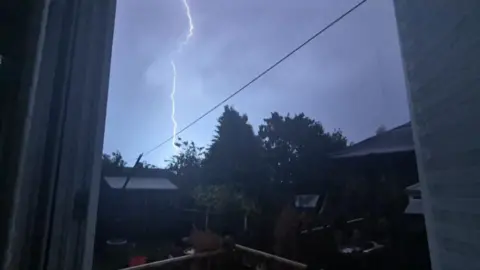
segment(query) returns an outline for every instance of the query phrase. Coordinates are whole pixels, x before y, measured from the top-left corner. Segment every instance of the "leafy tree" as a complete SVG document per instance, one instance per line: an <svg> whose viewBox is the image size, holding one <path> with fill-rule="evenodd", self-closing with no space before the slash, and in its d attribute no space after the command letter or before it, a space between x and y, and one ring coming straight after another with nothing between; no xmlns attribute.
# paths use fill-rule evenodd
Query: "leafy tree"
<svg viewBox="0 0 480 270"><path fill-rule="evenodd" d="M155 169L158 168L158 167L154 165L149 163L146 161L141 161L138 165L139 168L151 169Z"/></svg>
<svg viewBox="0 0 480 270"><path fill-rule="evenodd" d="M254 200L246 196L241 192L227 185L198 185L193 189L192 196L195 202L196 206L205 211L205 228L208 228L209 216L211 212L221 213L228 209L230 211L235 210L241 210L244 214L244 231L248 229L248 216L259 211L258 207Z"/></svg>
<svg viewBox="0 0 480 270"><path fill-rule="evenodd" d="M318 122L306 116L302 113L294 116L281 116L279 113L273 112L270 117L264 120L265 124L261 125L259 129L259 135L262 139L267 155L268 164L272 170L274 183L296 189L297 191L306 189L310 190L312 186L324 183L326 177L328 161L328 154L339 150L347 146L347 140L339 130L330 133L325 131L322 125Z"/></svg>
<svg viewBox="0 0 480 270"><path fill-rule="evenodd" d="M196 146L193 142L181 141L178 145L182 150L170 160L167 168L178 176L179 186L184 190L188 190L188 196L192 199L195 206L205 211L205 222L208 227L209 214L213 211L220 212L227 210L241 210L244 214L244 229L248 229L248 218L252 213L257 213L262 209L269 209L269 211L262 212L262 216L275 215L275 208L282 199L288 197L289 193L300 190L305 187L311 188L313 183L323 183L326 178L328 155L347 146L347 140L340 131L326 132L321 124L303 114L282 116L277 113L272 113L271 117L265 120L265 124L260 126L259 135L255 134L252 127L248 122L248 117L240 113L230 106L225 106L224 110L218 121L212 142L206 149Z"/></svg>
<svg viewBox="0 0 480 270"><path fill-rule="evenodd" d="M184 189L190 190L196 185L200 184L202 177L202 166L204 155L204 147L198 147L194 142L182 141L180 137L177 146L180 147L180 152L172 157L168 162L167 169L174 173L177 177L177 183L180 187Z"/></svg>
<svg viewBox="0 0 480 270"><path fill-rule="evenodd" d="M244 186L242 182L236 183L229 181L236 178L218 180L213 177L220 177L218 173L223 173L222 166L226 164L220 155L229 155L229 150L234 152L237 148L230 148L231 144L225 143L229 138L221 137L217 134L214 140L214 146L209 148L206 153L203 147L196 146L194 142L182 141L180 138L177 146L181 148L180 152L172 157L168 164L167 169L176 174L178 183L184 193L187 193L193 200L194 205L205 212L205 226L208 227L209 217L212 212L222 212L226 210L242 210L245 214L245 225L246 227L248 214L255 212L257 208L252 199L245 196L242 192ZM254 137L253 131L250 126L246 126L247 134ZM209 160L204 162L205 154L209 155ZM257 138L258 148L261 149L260 141ZM208 169L214 173L206 173ZM238 171L230 172L233 175ZM207 168L203 167L207 163ZM245 128L245 126L241 125L239 126ZM221 145L224 149L218 146ZM205 177L212 177L209 179ZM229 124L227 119L227 125Z"/></svg>
<svg viewBox="0 0 480 270"><path fill-rule="evenodd" d="M252 199L248 197L246 197L243 193L237 192L233 197L236 203L237 207L241 209L243 211L244 215L244 223L243 225L244 231L248 231L248 220L249 216L253 213L258 213L259 211L259 207L257 203Z"/></svg>
<svg viewBox="0 0 480 270"><path fill-rule="evenodd" d="M219 118L212 143L205 153L204 168L206 180L213 184L219 184L228 185L240 190L247 196L254 198L259 196L261 190L264 186L267 176L264 164L264 152L261 139L255 135L252 127L248 122L248 117L241 114L230 106L225 106L223 114Z"/></svg>
<svg viewBox="0 0 480 270"><path fill-rule="evenodd" d="M105 168L122 168L127 166L127 162L123 159L122 155L118 150L114 152L113 152L110 154L105 154L105 152L102 156L102 160L103 166Z"/></svg>
<svg viewBox="0 0 480 270"><path fill-rule="evenodd" d="M205 212L205 228L209 228L209 216L212 211L219 212L224 211L227 207L231 205L233 201L231 189L225 185L197 185L193 190L192 195L195 202L196 206L202 208Z"/></svg>
<svg viewBox="0 0 480 270"><path fill-rule="evenodd" d="M177 176L172 180L175 185L179 187L179 191L177 193L177 200L182 206L188 208L197 207L210 211L211 206L205 198L207 190L200 188L195 188L202 184L203 175L202 166L204 155L204 147L198 147L194 142L184 141L180 137L176 144L181 150L169 160L168 159L166 169L167 169ZM208 214L206 210L206 223L208 223Z"/></svg>
<svg viewBox="0 0 480 270"><path fill-rule="evenodd" d="M105 152L102 156L102 164L104 169L118 168L122 168L127 167L127 163L124 159L120 151L116 150L118 151L113 152L110 154L105 154ZM156 166L145 161L141 161L137 166L140 168L157 168Z"/></svg>

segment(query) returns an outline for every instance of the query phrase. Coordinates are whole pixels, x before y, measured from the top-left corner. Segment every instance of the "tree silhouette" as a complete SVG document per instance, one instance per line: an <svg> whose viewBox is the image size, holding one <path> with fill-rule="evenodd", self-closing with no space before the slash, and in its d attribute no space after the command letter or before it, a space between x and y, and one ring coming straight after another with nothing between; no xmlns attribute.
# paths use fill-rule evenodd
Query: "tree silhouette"
<svg viewBox="0 0 480 270"><path fill-rule="evenodd" d="M264 120L265 124L261 125L259 129L259 134L262 139L267 155L267 160L273 174L272 179L277 184L291 187L298 191L305 190L309 190L313 186L320 184L325 181L328 162L328 154L340 150L347 146L347 140L339 130L330 133L325 131L321 124L303 114L299 114L292 117L290 115L282 116L275 111L270 117Z"/></svg>
<svg viewBox="0 0 480 270"><path fill-rule="evenodd" d="M105 154L105 152L102 156L102 160L103 166L105 168L122 168L127 166L127 162L123 159L122 154L118 150L114 152L113 152L110 154Z"/></svg>
<svg viewBox="0 0 480 270"><path fill-rule="evenodd" d="M187 191L191 191L193 188L201 183L203 175L202 174L202 169L204 154L205 151L203 147L198 147L194 142L184 141L179 137L177 145L180 149L180 152L167 161L168 163L166 168L172 172L176 175L176 184L181 188Z"/></svg>
<svg viewBox="0 0 480 270"><path fill-rule="evenodd" d="M254 198L258 196L266 181L268 180L264 160L264 152L260 138L256 136L251 125L248 122L248 116L242 115L232 107L225 106L223 114L219 118L214 137L205 154L204 166L206 179L209 183L227 185L243 190L247 196Z"/></svg>
<svg viewBox="0 0 480 270"><path fill-rule="evenodd" d="M272 113L259 128L259 135L255 134L252 127L248 122L248 117L240 113L230 106L225 106L222 114L219 118L211 144L206 149L196 146L194 142L180 141L181 152L173 157L169 162L167 168L177 175L179 186L187 190L194 199L197 206L203 209L216 210L233 207L243 211L248 214L270 207L290 193L319 190L325 187L328 172L329 154L347 146L347 140L340 131L326 132L321 124L303 114L282 116L278 113Z"/></svg>
<svg viewBox="0 0 480 270"><path fill-rule="evenodd" d="M102 156L102 163L103 169L122 168L128 167L127 164L119 150L115 150L117 151L110 153L112 154L105 154L105 152ZM145 161L141 161L137 166L140 168L156 168L158 167Z"/></svg>

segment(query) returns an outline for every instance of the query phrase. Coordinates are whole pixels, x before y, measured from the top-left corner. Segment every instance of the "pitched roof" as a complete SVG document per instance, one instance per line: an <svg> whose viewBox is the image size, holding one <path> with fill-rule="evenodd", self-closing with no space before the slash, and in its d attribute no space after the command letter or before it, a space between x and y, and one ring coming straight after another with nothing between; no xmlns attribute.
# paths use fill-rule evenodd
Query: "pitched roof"
<svg viewBox="0 0 480 270"><path fill-rule="evenodd" d="M419 182L417 183L412 185L405 188L405 191L408 195L413 196L421 196L421 187Z"/></svg>
<svg viewBox="0 0 480 270"><path fill-rule="evenodd" d="M332 158L341 158L360 157L369 155L394 153L414 151L413 133L412 132L411 123L409 122L402 125L364 140L331 155Z"/></svg>
<svg viewBox="0 0 480 270"><path fill-rule="evenodd" d="M110 168L103 171L103 180L107 183L110 188L117 189L121 189L130 175L130 179L125 189L162 190L175 190L179 188L170 180L173 179L174 175L166 170L154 168L132 168L127 167L123 168Z"/></svg>
<svg viewBox="0 0 480 270"><path fill-rule="evenodd" d="M179 188L169 180L165 178L143 177L131 177L125 189L161 190L175 190ZM113 177L105 176L104 179L111 188L116 189L121 189L127 180L127 176L119 176Z"/></svg>
<svg viewBox="0 0 480 270"><path fill-rule="evenodd" d="M102 169L103 176L129 176L129 175L137 177L151 177L158 178L156 177L167 178L169 179L174 177L174 174L165 169L153 168L142 168L122 167L106 167Z"/></svg>
<svg viewBox="0 0 480 270"><path fill-rule="evenodd" d="M416 183L410 186L406 187L407 192L408 191L412 191L416 192L417 191L421 191L420 182L419 182L417 183Z"/></svg>

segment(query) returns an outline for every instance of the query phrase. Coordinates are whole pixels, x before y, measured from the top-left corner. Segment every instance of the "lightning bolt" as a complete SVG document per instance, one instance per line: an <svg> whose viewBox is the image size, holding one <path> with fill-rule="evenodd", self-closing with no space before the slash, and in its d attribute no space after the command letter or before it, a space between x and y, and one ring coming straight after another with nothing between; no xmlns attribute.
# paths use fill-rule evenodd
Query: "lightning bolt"
<svg viewBox="0 0 480 270"><path fill-rule="evenodd" d="M177 83L176 84L177 78L177 70L174 58L172 56L171 63L173 78L172 87L170 95L171 103L171 119L173 126L172 133L173 131L172 140L172 145L175 151L179 151L179 147L176 145L177 141L177 123L175 115L176 115L176 103L175 98ZM193 36L194 26L190 10L190 7L187 0L182 0L185 10L186 15L188 19L188 23L189 25L187 34L183 41L180 44L175 52L179 55L182 51L183 47L187 45L192 36Z"/></svg>

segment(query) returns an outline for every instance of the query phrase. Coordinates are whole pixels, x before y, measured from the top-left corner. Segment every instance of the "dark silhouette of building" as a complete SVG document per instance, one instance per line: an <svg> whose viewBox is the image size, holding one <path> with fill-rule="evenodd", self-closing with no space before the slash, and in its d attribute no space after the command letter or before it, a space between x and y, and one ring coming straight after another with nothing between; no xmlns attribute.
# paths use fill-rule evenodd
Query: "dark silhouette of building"
<svg viewBox="0 0 480 270"><path fill-rule="evenodd" d="M421 186L422 200L428 234L428 238L433 270L448 269L480 269L480 207L480 187L479 183L480 171L480 123L478 117L480 113L480 90L479 70L480 41L478 33L480 28L480 1L414 1L394 0L401 51L410 104L412 124Z"/></svg>
<svg viewBox="0 0 480 270"><path fill-rule="evenodd" d="M168 240L180 239L189 233L190 225L181 208L180 204L179 189L173 182L174 175L165 170L160 169L130 168L120 168L104 171L101 183L99 205L97 221L97 243L103 244L107 239L120 238L133 242L163 241Z"/></svg>

